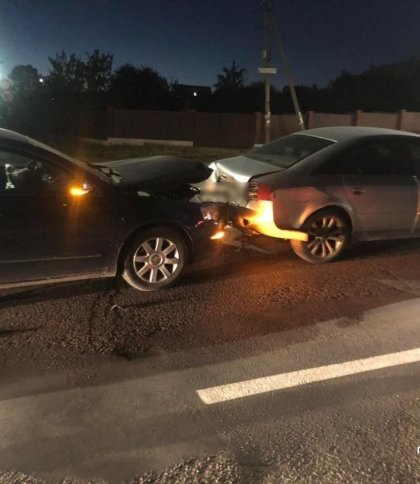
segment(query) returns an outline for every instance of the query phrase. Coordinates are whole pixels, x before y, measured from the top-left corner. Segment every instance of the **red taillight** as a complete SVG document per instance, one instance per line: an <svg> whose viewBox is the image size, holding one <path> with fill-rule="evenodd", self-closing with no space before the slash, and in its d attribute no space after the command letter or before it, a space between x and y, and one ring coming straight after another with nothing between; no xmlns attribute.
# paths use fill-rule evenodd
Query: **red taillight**
<svg viewBox="0 0 420 484"><path fill-rule="evenodd" d="M258 183L254 182L250 182L249 185L249 199L252 200L269 200L269 201L273 200L273 193L271 187L265 184Z"/></svg>

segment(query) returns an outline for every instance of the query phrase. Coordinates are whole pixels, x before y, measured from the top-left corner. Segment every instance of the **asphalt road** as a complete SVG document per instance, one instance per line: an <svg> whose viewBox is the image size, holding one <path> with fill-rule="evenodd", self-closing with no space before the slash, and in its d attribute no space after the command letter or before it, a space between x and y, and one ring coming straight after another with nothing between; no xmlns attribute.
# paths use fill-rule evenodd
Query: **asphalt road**
<svg viewBox="0 0 420 484"><path fill-rule="evenodd" d="M0 482L57 482L65 478L79 482L97 481L120 482L420 482L420 362L420 241L384 242L352 247L338 263L313 267L295 257L287 245L259 239L259 250L221 245L218 255L190 267L179 286L157 293L141 293L107 280L0 292Z"/></svg>

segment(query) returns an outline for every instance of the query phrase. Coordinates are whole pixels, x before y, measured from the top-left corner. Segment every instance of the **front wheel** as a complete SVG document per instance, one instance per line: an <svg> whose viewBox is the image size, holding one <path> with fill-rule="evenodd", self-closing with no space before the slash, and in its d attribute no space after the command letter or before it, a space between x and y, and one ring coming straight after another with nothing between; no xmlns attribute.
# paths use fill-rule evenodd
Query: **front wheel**
<svg viewBox="0 0 420 484"><path fill-rule="evenodd" d="M152 291L167 287L175 283L181 275L187 259L187 247L184 238L176 231L172 229L164 227L155 227L147 230L133 239L128 246L125 252L123 263L123 271L122 275L126 282L136 289L144 291Z"/></svg>
<svg viewBox="0 0 420 484"><path fill-rule="evenodd" d="M313 264L320 264L330 262L338 258L346 246L350 237L350 226L346 218L339 212L330 209L326 209L318 212L309 217L305 223L303 229L308 235L308 241L291 240L291 246L294 252L300 257L306 261Z"/></svg>

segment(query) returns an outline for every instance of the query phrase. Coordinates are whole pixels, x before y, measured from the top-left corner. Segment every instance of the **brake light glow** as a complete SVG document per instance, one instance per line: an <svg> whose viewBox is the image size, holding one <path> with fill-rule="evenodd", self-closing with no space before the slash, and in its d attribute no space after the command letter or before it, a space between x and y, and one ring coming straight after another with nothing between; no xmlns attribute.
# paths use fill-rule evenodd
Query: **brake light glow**
<svg viewBox="0 0 420 484"><path fill-rule="evenodd" d="M268 185L255 182L249 182L249 199L254 200L273 201L273 193L271 187Z"/></svg>
<svg viewBox="0 0 420 484"><path fill-rule="evenodd" d="M287 230L278 228L274 220L274 208L272 200L256 200L248 203L248 208L254 212L254 214L246 217L243 221L244 226L253 229L262 234L272 237L286 239L290 239L306 241L308 240L308 235L303 232L295 230Z"/></svg>

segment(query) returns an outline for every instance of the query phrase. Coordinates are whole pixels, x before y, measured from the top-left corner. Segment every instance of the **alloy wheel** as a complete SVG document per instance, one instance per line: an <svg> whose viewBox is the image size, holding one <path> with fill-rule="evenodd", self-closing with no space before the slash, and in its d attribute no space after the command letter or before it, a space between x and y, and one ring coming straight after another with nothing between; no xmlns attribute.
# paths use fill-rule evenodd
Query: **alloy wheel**
<svg viewBox="0 0 420 484"><path fill-rule="evenodd" d="M178 248L176 244L170 240L163 237L156 237L147 240L142 243L134 254L133 261L134 270L138 277L144 282L151 284L156 284L169 279L175 273L180 261L180 257Z"/></svg>
<svg viewBox="0 0 420 484"><path fill-rule="evenodd" d="M328 215L324 215L312 221L307 231L308 233L308 241L305 249L314 257L324 259L333 257L340 252L346 241L346 227L340 217L330 214Z"/></svg>

